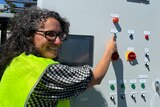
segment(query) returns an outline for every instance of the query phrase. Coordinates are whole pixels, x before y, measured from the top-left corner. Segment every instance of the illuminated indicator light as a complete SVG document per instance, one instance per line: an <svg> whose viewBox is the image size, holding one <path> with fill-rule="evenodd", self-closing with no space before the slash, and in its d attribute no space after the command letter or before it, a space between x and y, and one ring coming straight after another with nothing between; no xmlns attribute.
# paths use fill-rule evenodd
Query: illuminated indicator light
<svg viewBox="0 0 160 107"><path fill-rule="evenodd" d="M117 17L115 17L111 20L113 20L113 23L118 23L119 22L119 18Z"/></svg>
<svg viewBox="0 0 160 107"><path fill-rule="evenodd" d="M141 85L142 89L146 88L145 87L145 84L143 82Z"/></svg>
<svg viewBox="0 0 160 107"><path fill-rule="evenodd" d="M149 40L149 35L145 35L145 39L148 40Z"/></svg>
<svg viewBox="0 0 160 107"><path fill-rule="evenodd" d="M114 52L112 55L112 60L114 61L118 60L119 56L118 52Z"/></svg>
<svg viewBox="0 0 160 107"><path fill-rule="evenodd" d="M131 51L132 52L126 52L126 60L128 61L132 61L132 60L136 59L136 54L135 53Z"/></svg>
<svg viewBox="0 0 160 107"><path fill-rule="evenodd" d="M135 84L131 84L131 88L134 89L136 88Z"/></svg>
<svg viewBox="0 0 160 107"><path fill-rule="evenodd" d="M115 86L112 84L110 87L113 92L115 90Z"/></svg>

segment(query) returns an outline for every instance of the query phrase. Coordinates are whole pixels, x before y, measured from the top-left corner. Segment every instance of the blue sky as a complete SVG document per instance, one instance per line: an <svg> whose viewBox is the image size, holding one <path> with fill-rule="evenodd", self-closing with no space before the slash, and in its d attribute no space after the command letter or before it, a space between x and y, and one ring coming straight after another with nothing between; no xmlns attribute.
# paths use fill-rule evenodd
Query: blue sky
<svg viewBox="0 0 160 107"><path fill-rule="evenodd" d="M4 0L0 0L0 4L5 4L5 1Z"/></svg>

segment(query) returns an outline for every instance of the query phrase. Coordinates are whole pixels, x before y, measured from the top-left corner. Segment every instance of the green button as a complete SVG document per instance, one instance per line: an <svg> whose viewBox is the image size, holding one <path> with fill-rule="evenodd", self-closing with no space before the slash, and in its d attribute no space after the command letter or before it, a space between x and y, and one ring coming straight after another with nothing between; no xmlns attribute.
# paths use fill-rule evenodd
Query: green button
<svg viewBox="0 0 160 107"><path fill-rule="evenodd" d="M135 84L131 84L131 88L134 89L136 88Z"/></svg>
<svg viewBox="0 0 160 107"><path fill-rule="evenodd" d="M141 85L142 89L146 88L145 87L145 84L143 82Z"/></svg>
<svg viewBox="0 0 160 107"><path fill-rule="evenodd" d="M125 85L123 84L120 85L121 89L125 89Z"/></svg>
<svg viewBox="0 0 160 107"><path fill-rule="evenodd" d="M115 86L112 84L110 87L113 92L115 90Z"/></svg>

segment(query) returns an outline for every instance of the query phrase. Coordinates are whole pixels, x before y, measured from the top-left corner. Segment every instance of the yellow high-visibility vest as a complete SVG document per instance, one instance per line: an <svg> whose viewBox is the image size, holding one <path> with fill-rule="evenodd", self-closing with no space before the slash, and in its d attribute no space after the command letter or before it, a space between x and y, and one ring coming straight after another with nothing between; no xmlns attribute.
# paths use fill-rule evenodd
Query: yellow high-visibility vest
<svg viewBox="0 0 160 107"><path fill-rule="evenodd" d="M53 59L39 57L32 55L27 55L24 53L22 53L22 54L16 57L12 60L10 64L6 69L4 73L0 82L0 107L26 107L26 105L31 94L35 87L38 83L47 67L51 64L58 64L58 62L51 60ZM69 100L63 100L58 102L58 107L70 107Z"/></svg>

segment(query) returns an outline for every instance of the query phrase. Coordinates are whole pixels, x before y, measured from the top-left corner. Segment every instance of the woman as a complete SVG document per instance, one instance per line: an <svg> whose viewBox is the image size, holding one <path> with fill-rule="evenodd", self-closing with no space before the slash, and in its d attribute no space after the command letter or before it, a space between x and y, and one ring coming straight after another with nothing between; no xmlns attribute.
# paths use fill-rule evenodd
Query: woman
<svg viewBox="0 0 160 107"><path fill-rule="evenodd" d="M57 12L51 11L44 9L40 9L36 7L32 7L32 8L16 14L12 20L9 28L10 32L9 37L6 42L2 46L2 51L0 55L0 71L1 75L0 90L0 107L20 107L24 106L35 107L52 107L56 106L61 107L69 107L69 103L68 99L72 98L78 95L83 92L87 89L95 85L100 83L107 71L109 66L112 54L116 48L115 44L114 35L107 44L105 51L101 59L92 72L91 68L87 65L80 67L70 67L66 65L61 64L55 60L57 56L59 49L66 37L69 32L69 22L65 19L60 16Z"/></svg>

